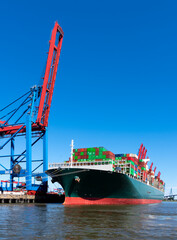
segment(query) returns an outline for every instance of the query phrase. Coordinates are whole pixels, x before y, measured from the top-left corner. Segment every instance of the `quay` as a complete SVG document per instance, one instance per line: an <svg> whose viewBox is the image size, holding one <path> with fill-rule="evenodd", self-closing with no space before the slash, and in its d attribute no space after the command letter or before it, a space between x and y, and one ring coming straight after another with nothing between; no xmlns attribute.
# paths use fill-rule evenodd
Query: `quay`
<svg viewBox="0 0 177 240"><path fill-rule="evenodd" d="M13 192L9 192L7 193L1 193L0 196L0 204L9 203L7 204L16 203L22 203L20 204L27 203L63 203L65 198L65 195L53 194L49 194L35 195L21 194L17 194Z"/></svg>
<svg viewBox="0 0 177 240"><path fill-rule="evenodd" d="M0 203L35 203L35 195L32 195L18 194L7 193L9 194L4 193L6 194L0 194Z"/></svg>

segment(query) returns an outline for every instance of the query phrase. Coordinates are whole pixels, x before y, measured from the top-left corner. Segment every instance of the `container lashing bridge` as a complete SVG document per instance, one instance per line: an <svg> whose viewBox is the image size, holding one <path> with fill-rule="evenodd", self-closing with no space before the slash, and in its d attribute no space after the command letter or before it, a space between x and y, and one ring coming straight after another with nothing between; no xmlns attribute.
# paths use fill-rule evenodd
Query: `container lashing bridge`
<svg viewBox="0 0 177 240"><path fill-rule="evenodd" d="M45 172L48 168L48 120L56 77L64 33L58 23L56 22L52 31L51 38L49 42L49 48L47 61L43 81L43 85L34 86L26 93L0 110L0 128L0 136L1 140L0 149L0 175L8 174L10 177L9 182L9 186L3 186L3 181L1 181L0 190L6 190L13 191L15 182L14 178L25 178L26 182L26 191L47 191L47 176ZM34 147L40 140L44 143L41 143L43 155L42 159L36 160L32 159L32 150ZM25 139L24 149L20 154L16 154L16 144L18 143L17 136ZM35 184L35 179L40 180L41 184ZM9 148L7 148L10 144L10 153L3 155L8 151L9 153ZM42 168L42 172L37 172L37 171ZM6 167L7 164L10 167Z"/></svg>

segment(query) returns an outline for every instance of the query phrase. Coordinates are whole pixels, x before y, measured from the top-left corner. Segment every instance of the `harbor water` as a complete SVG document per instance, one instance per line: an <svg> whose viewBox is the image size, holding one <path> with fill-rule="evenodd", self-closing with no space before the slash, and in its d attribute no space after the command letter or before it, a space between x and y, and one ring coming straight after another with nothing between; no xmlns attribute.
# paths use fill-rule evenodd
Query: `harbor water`
<svg viewBox="0 0 177 240"><path fill-rule="evenodd" d="M0 239L82 239L160 239L177 239L177 202L163 202L159 204L141 205L117 206L65 206L61 204L0 204L0 210L1 215L0 222Z"/></svg>

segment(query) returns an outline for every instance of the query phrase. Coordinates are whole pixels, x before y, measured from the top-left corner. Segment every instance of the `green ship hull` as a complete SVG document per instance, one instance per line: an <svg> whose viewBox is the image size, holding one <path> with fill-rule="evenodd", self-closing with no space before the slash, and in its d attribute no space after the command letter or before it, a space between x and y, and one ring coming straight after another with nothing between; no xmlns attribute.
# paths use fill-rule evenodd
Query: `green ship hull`
<svg viewBox="0 0 177 240"><path fill-rule="evenodd" d="M60 183L63 188L65 192L65 204L139 204L158 203L162 201L164 196L164 193L158 189L141 181L122 173L115 172L109 171L97 170L74 168L60 168L58 169L51 169L46 172L48 175L52 177L52 182L56 182Z"/></svg>

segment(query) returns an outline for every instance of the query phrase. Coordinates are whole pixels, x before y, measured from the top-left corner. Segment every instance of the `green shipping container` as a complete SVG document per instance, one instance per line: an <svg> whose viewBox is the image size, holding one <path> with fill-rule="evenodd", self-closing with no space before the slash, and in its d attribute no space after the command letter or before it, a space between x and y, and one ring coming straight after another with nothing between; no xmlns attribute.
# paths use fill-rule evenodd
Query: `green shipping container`
<svg viewBox="0 0 177 240"><path fill-rule="evenodd" d="M143 167L140 169L146 171L146 169L147 168Z"/></svg>
<svg viewBox="0 0 177 240"><path fill-rule="evenodd" d="M96 149L94 148L87 148L87 153L90 152L96 152Z"/></svg>
<svg viewBox="0 0 177 240"><path fill-rule="evenodd" d="M135 165L133 161L129 160L126 161L129 163L130 163L134 166Z"/></svg>
<svg viewBox="0 0 177 240"><path fill-rule="evenodd" d="M107 151L108 150L103 147L99 147L99 152Z"/></svg>

